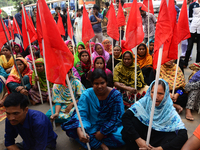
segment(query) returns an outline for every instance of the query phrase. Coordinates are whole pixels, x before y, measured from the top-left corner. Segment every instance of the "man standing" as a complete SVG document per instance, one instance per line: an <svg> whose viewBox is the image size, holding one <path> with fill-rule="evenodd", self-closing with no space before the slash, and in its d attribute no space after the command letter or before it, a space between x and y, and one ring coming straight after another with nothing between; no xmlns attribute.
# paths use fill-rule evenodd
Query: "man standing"
<svg viewBox="0 0 200 150"><path fill-rule="evenodd" d="M21 31L22 33L22 6L21 8L20 6L19 11L16 15L15 13L15 18L18 24Z"/></svg>
<svg viewBox="0 0 200 150"><path fill-rule="evenodd" d="M96 44L96 38L97 38L99 43L102 43L103 37L102 33L101 22L103 18L103 15L99 13L99 7L95 4L93 7L93 13L90 17L90 19L94 32L95 36L92 38L92 42L95 42Z"/></svg>
<svg viewBox="0 0 200 150"><path fill-rule="evenodd" d="M33 14L31 18L32 18L32 22L33 22L35 29L36 27L36 20L37 8L35 8L37 7L33 8Z"/></svg>
<svg viewBox="0 0 200 150"><path fill-rule="evenodd" d="M56 142L57 136L55 132L53 130L50 120L42 112L28 109L28 101L25 96L19 93L11 93L5 100L4 105L6 109L7 117L5 127L5 145L7 149L8 150L55 150L56 146ZM22 143L15 143L15 139L18 135L18 134L22 137L23 141Z"/></svg>
<svg viewBox="0 0 200 150"><path fill-rule="evenodd" d="M82 40L82 20L83 22L82 18L83 20L82 15L82 11L83 10L79 9L77 11L77 17L76 17L74 26L76 29L76 39L77 43L81 42Z"/></svg>
<svg viewBox="0 0 200 150"><path fill-rule="evenodd" d="M143 11L140 6L140 12L142 17L142 21L144 26L144 35L145 33L144 38L144 43L147 43L148 41L148 12ZM153 14L149 13L149 40L155 39L154 38L155 32L156 18Z"/></svg>

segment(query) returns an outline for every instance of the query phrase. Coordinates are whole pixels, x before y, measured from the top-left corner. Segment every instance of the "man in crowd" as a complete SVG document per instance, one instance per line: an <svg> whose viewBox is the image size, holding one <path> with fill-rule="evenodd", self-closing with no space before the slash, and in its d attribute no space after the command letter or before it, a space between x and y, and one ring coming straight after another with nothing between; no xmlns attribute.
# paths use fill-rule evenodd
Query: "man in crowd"
<svg viewBox="0 0 200 150"><path fill-rule="evenodd" d="M74 26L76 29L76 39L77 43L81 42L82 40L82 20L83 22L82 18L83 19L82 15L82 11L83 10L79 9L77 11L77 16L75 20Z"/></svg>
<svg viewBox="0 0 200 150"><path fill-rule="evenodd" d="M35 8L37 7L33 8L33 14L31 18L32 18L32 22L33 22L35 29L36 27L36 18L37 8Z"/></svg>
<svg viewBox="0 0 200 150"><path fill-rule="evenodd" d="M19 93L11 93L5 100L4 105L6 109L7 117L5 127L5 145L7 149L8 150L24 150L22 149L28 150L32 149L33 150L55 150L56 146L56 142L57 136L55 132L54 132L50 121L47 117L46 115L39 111L28 109L28 101L25 96ZM18 135L18 134L22 137L23 141L22 143L15 143L15 139Z"/></svg>
<svg viewBox="0 0 200 150"><path fill-rule="evenodd" d="M144 26L144 35L145 33L144 38L144 43L147 43L148 41L148 12L145 11L141 9L141 6L140 8L140 12L142 17L142 21ZM153 14L149 13L149 40L155 39L154 38L155 32L156 18Z"/></svg>
<svg viewBox="0 0 200 150"><path fill-rule="evenodd" d="M102 43L103 38L101 24L103 17L103 15L99 13L99 9L100 10L98 6L95 4L93 7L93 13L90 17L90 19L94 32L95 36L92 38L92 42L95 42L96 44L96 39L98 39L98 42L101 43Z"/></svg>
<svg viewBox="0 0 200 150"><path fill-rule="evenodd" d="M19 12L15 14L15 18L18 24L21 31L22 33L22 7L20 7L19 10Z"/></svg>

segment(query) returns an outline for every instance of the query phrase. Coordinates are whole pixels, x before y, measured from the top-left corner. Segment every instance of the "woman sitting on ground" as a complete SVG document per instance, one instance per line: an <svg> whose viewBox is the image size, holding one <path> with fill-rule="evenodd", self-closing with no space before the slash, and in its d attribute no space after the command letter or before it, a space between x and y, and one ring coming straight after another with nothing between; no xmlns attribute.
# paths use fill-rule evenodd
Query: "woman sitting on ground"
<svg viewBox="0 0 200 150"><path fill-rule="evenodd" d="M72 45L72 44L71 40L66 40L65 42L66 46Z"/></svg>
<svg viewBox="0 0 200 150"><path fill-rule="evenodd" d="M77 46L77 50L74 57L74 67L76 67L76 64L80 61L79 56L80 52L85 49L85 46L83 42L79 42Z"/></svg>
<svg viewBox="0 0 200 150"><path fill-rule="evenodd" d="M71 117L72 114L74 110L74 106L71 95L67 84L65 88L65 86L60 84L54 84L53 86L52 93L53 95L52 100L55 104L53 107L53 116L51 113L51 108L48 112L47 110L46 116L52 120L55 120L56 123L62 123L68 121ZM79 80L72 75L72 71L71 69L68 73L69 78L72 89L77 103L80 97L83 93L85 89L84 87Z"/></svg>
<svg viewBox="0 0 200 150"><path fill-rule="evenodd" d="M147 82L147 85L150 85L151 83L155 78L155 74L153 70L153 64L152 66L153 61L152 57L149 53L147 46L143 43L141 43L137 48L137 62L139 65L142 71L144 78L146 84Z"/></svg>
<svg viewBox="0 0 200 150"><path fill-rule="evenodd" d="M2 51L3 55L1 55L1 56L3 63L3 65L2 63L4 70L5 68L6 73L10 73L10 72L12 69L14 64L14 60L11 53L10 47L7 45L3 47Z"/></svg>
<svg viewBox="0 0 200 150"><path fill-rule="evenodd" d="M175 65L174 60L170 60L161 66L160 74L160 78L161 78L168 82L169 86L170 93L171 99L172 99L174 103L174 107L177 109L178 113L181 113L183 109L182 107L185 107L187 102L187 98L188 96L185 92L184 87L185 89L185 80L184 75L181 70L179 66L177 75L175 89L175 93L173 97L172 93L174 82L174 81L176 70L176 63Z"/></svg>
<svg viewBox="0 0 200 150"><path fill-rule="evenodd" d="M90 82L87 78L87 75L91 68L91 60L89 54L87 50L84 50L80 52L79 57L80 61L76 64L76 69L81 77L81 81L83 85L84 85L86 89L92 86Z"/></svg>
<svg viewBox="0 0 200 150"><path fill-rule="evenodd" d="M30 54L25 57L25 58L28 63L31 70L35 69L34 68L33 63L33 59L31 54L31 50L29 49ZM38 48L37 47L32 45L32 48L34 60L38 59L37 58L35 54L36 51L38 51Z"/></svg>
<svg viewBox="0 0 200 150"><path fill-rule="evenodd" d="M81 144L84 148L88 148L85 143L89 142L90 146L96 149L100 147L104 150L109 150L108 147L119 147L124 145L121 135L122 125L121 118L124 112L124 109L122 101L122 95L118 90L107 87L107 77L105 73L102 69L95 69L92 75L91 79L93 87L86 90L81 96L78 103L78 107L87 136L87 138L84 136L76 113L74 113L73 117L67 122L62 125L62 129L65 130L68 136L73 138Z"/></svg>
<svg viewBox="0 0 200 150"><path fill-rule="evenodd" d="M135 94L137 94L137 100L144 96L146 92L147 89L145 89L146 87L145 88L146 83L144 82L144 78L141 70L139 66L137 64L137 91L135 88L135 65L133 55L133 53L129 51L125 51L125 52L122 56L122 62L120 62L115 66L114 71L113 81L116 88L120 90L123 96L124 106L125 104L128 108L129 107L136 101L135 98Z"/></svg>
<svg viewBox="0 0 200 150"><path fill-rule="evenodd" d="M199 100L200 94L200 71L199 71L195 73L186 85L185 88L185 90L189 92L188 97L188 99L186 107L186 116L185 116L187 120L193 121L194 119L192 115L191 110L197 110L199 113L200 103L200 98Z"/></svg>
<svg viewBox="0 0 200 150"><path fill-rule="evenodd" d="M17 70L16 66L15 65L11 71L10 75L9 75L7 80L6 83L7 86L10 92L20 92L21 94L28 95L28 91L31 89L32 79L32 71L29 67L28 63L27 62L24 58L21 57L17 58L16 57L16 62L18 67L24 83L24 88L23 85L21 81L20 76Z"/></svg>
<svg viewBox="0 0 200 150"><path fill-rule="evenodd" d="M106 51L105 50L102 44L100 43L96 43L94 48L94 52L92 54L92 59L94 62L94 58L98 56L103 56L106 62L106 65L110 57L109 53Z"/></svg>
<svg viewBox="0 0 200 150"><path fill-rule="evenodd" d="M154 39L151 39L149 42L149 54L153 56L154 54ZM147 45L148 47L148 43L147 41Z"/></svg>
<svg viewBox="0 0 200 150"><path fill-rule="evenodd" d="M112 72L108 69L106 67L105 61L104 57L100 56L98 56L94 59L93 63L93 67L89 73L87 77L89 79L91 79L92 73L95 69L101 69L106 73L107 77L107 86L112 87L113 87L113 77Z"/></svg>
<svg viewBox="0 0 200 150"><path fill-rule="evenodd" d="M14 53L16 56L18 53L22 53L23 52L22 48L19 44L15 43L14 46L13 54Z"/></svg>
<svg viewBox="0 0 200 150"><path fill-rule="evenodd" d="M122 61L122 51L120 46L115 46L114 49L114 67L120 62ZM107 64L107 68L113 72L112 59L112 58L111 56Z"/></svg>
<svg viewBox="0 0 200 150"><path fill-rule="evenodd" d="M34 105L42 102L41 101L41 100L39 91L37 83L37 81L39 81L41 93L42 94L42 98L44 102L48 101L48 95L47 88L46 77L44 65L44 59L42 58L40 58L36 60L35 63L38 76L36 76L35 71L33 71L32 78L32 87L29 92L31 99L31 103ZM52 83L50 83L50 88L52 88Z"/></svg>
<svg viewBox="0 0 200 150"><path fill-rule="evenodd" d="M103 46L106 51L111 55L112 55L112 46L110 40L106 39L102 42L102 44Z"/></svg>
<svg viewBox="0 0 200 150"><path fill-rule="evenodd" d="M169 92L169 87L166 81L159 79L158 88L153 119L152 129L150 139L150 145L146 145L146 141L151 112L152 102L154 91L154 86L155 82L152 83L147 91L146 95L129 108L125 113L122 118L123 129L121 133L124 140L126 144L126 150L138 150L139 148L147 150L180 150L188 138L186 129L180 117L173 106L173 103L170 97Z"/></svg>

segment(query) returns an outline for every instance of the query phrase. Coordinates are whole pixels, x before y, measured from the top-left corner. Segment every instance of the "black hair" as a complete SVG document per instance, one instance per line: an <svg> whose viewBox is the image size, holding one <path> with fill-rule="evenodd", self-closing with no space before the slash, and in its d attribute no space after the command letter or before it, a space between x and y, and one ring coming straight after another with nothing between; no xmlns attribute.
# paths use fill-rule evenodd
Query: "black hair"
<svg viewBox="0 0 200 150"><path fill-rule="evenodd" d="M105 4L108 8L110 4L107 2Z"/></svg>
<svg viewBox="0 0 200 150"><path fill-rule="evenodd" d="M83 12L83 5L81 8L81 12Z"/></svg>
<svg viewBox="0 0 200 150"><path fill-rule="evenodd" d="M120 49L120 51L122 51L121 47L117 45L113 48L115 48L116 47Z"/></svg>
<svg viewBox="0 0 200 150"><path fill-rule="evenodd" d="M55 9L56 11L57 9L60 10L62 9L58 6L56 6Z"/></svg>
<svg viewBox="0 0 200 150"><path fill-rule="evenodd" d="M19 8L19 11L23 10L22 9L21 5Z"/></svg>
<svg viewBox="0 0 200 150"><path fill-rule="evenodd" d="M124 3L124 2L125 1L121 0L121 4L123 8ZM119 0L116 0L117 3L119 3Z"/></svg>
<svg viewBox="0 0 200 150"><path fill-rule="evenodd" d="M38 8L34 7L33 10L33 11Z"/></svg>
<svg viewBox="0 0 200 150"><path fill-rule="evenodd" d="M39 44L38 45L38 40L35 41L31 44L34 45L38 46Z"/></svg>
<svg viewBox="0 0 200 150"><path fill-rule="evenodd" d="M17 106L21 105L20 106L21 109L25 109L28 105L29 103L26 96L20 93L12 93L10 94L9 94L6 98L4 102L4 106L6 107Z"/></svg>
<svg viewBox="0 0 200 150"><path fill-rule="evenodd" d="M146 47L145 48L147 51L147 47L146 44L142 43L137 46L137 50L138 50L140 46Z"/></svg>
<svg viewBox="0 0 200 150"><path fill-rule="evenodd" d="M17 53L16 56L19 54L23 57L22 53Z"/></svg>
<svg viewBox="0 0 200 150"><path fill-rule="evenodd" d="M133 56L130 51L125 51L123 55L122 54L122 59L124 59L125 54L129 54L132 60L133 58L134 60Z"/></svg>
<svg viewBox="0 0 200 150"><path fill-rule="evenodd" d="M105 66L105 61L103 57L99 56L95 58L94 64L95 66L95 64L98 59L102 59L102 60Z"/></svg>
<svg viewBox="0 0 200 150"><path fill-rule="evenodd" d="M84 53L87 53L89 57L89 54L87 50L82 50L79 54L80 59L82 57L80 56Z"/></svg>
<svg viewBox="0 0 200 150"><path fill-rule="evenodd" d="M107 81L107 76L104 70L100 69L96 69L92 72L91 79L91 83L95 82L93 81L100 78L101 76L104 80L105 78L106 83Z"/></svg>
<svg viewBox="0 0 200 150"><path fill-rule="evenodd" d="M64 12L62 13L64 13L68 12L67 11L66 7L65 9L64 7L62 11Z"/></svg>
<svg viewBox="0 0 200 150"><path fill-rule="evenodd" d="M94 4L93 9L97 9L99 12L100 9L98 5Z"/></svg>
<svg viewBox="0 0 200 150"><path fill-rule="evenodd" d="M166 86L165 88L165 83L161 80L159 80L158 83L159 86L160 84L163 88L165 92ZM155 84L155 81L152 85L152 89Z"/></svg>
<svg viewBox="0 0 200 150"><path fill-rule="evenodd" d="M7 49L10 51L11 51L10 48L10 47L11 46L7 45L3 47Z"/></svg>
<svg viewBox="0 0 200 150"><path fill-rule="evenodd" d="M83 44L79 44L77 48L80 46L82 46L83 49L85 49L85 46Z"/></svg>
<svg viewBox="0 0 200 150"><path fill-rule="evenodd" d="M82 10L81 9L77 9L77 13L78 11L82 12Z"/></svg>
<svg viewBox="0 0 200 150"><path fill-rule="evenodd" d="M35 56L38 58L40 58L40 51L39 50L35 52Z"/></svg>

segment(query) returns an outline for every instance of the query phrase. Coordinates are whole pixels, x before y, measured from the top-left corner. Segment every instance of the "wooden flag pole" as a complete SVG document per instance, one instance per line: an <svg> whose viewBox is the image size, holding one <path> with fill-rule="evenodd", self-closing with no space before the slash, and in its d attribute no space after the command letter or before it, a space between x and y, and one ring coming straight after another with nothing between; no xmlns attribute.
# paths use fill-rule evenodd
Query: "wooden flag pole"
<svg viewBox="0 0 200 150"><path fill-rule="evenodd" d="M154 88L153 99L152 103L151 112L149 124L147 137L146 142L147 146L149 145L151 133L152 126L154 113L156 100L157 94L158 85L160 74L161 63L163 50L162 45L159 50L158 61L157 65L156 78Z"/></svg>
<svg viewBox="0 0 200 150"><path fill-rule="evenodd" d="M121 37L121 33L122 27L120 27L120 42L119 40L120 44L120 48L121 46L121 39L122 41Z"/></svg>
<svg viewBox="0 0 200 150"><path fill-rule="evenodd" d="M136 47L134 48L135 52L135 88L137 91L137 48ZM135 94L135 101L137 101L137 94Z"/></svg>
<svg viewBox="0 0 200 150"><path fill-rule="evenodd" d="M114 75L114 56L113 43L113 38L112 41L112 67L113 77Z"/></svg>
<svg viewBox="0 0 200 150"><path fill-rule="evenodd" d="M172 95L174 96L176 84L176 80L179 66L180 56L181 50L181 46L182 42L180 42L178 46L178 57L176 67L176 69L174 81Z"/></svg>
<svg viewBox="0 0 200 150"><path fill-rule="evenodd" d="M67 84L70 92L71 98L72 98L75 109L80 123L82 131L85 137L86 137L86 134L82 121L79 111L77 105L74 95L73 91L72 90L71 84L70 83L68 74L67 73L66 78ZM91 150L89 143L86 143L88 150Z"/></svg>
<svg viewBox="0 0 200 150"><path fill-rule="evenodd" d="M26 31L27 31L27 35L29 43L29 47L31 52L31 57L32 55L34 69L36 76L38 76L35 64L35 62L32 49L31 43L28 30L27 27L26 19L24 9L23 2L21 3L22 7L23 15L25 23ZM37 81L37 84L40 96L41 100L42 105L43 104L43 100L40 87L39 81Z"/></svg>
<svg viewBox="0 0 200 150"><path fill-rule="evenodd" d="M149 49L149 37L150 27L149 26L150 22L149 13L150 13L149 10L149 1L151 0L148 0L148 51ZM146 43L145 42L145 44L146 44Z"/></svg>
<svg viewBox="0 0 200 150"><path fill-rule="evenodd" d="M10 48L11 53L14 60L14 63L18 73L20 77L21 82L24 89L26 89L24 83L22 76L17 65L16 60L14 56L12 48L10 43L9 42L8 35L7 37L6 31L2 20L1 13L0 16L1 24L2 24L5 35ZM27 96L29 103L30 104L31 104L28 96Z"/></svg>
<svg viewBox="0 0 200 150"><path fill-rule="evenodd" d="M92 59L92 54L91 43L89 39L89 44L90 54L91 64L93 64Z"/></svg>

